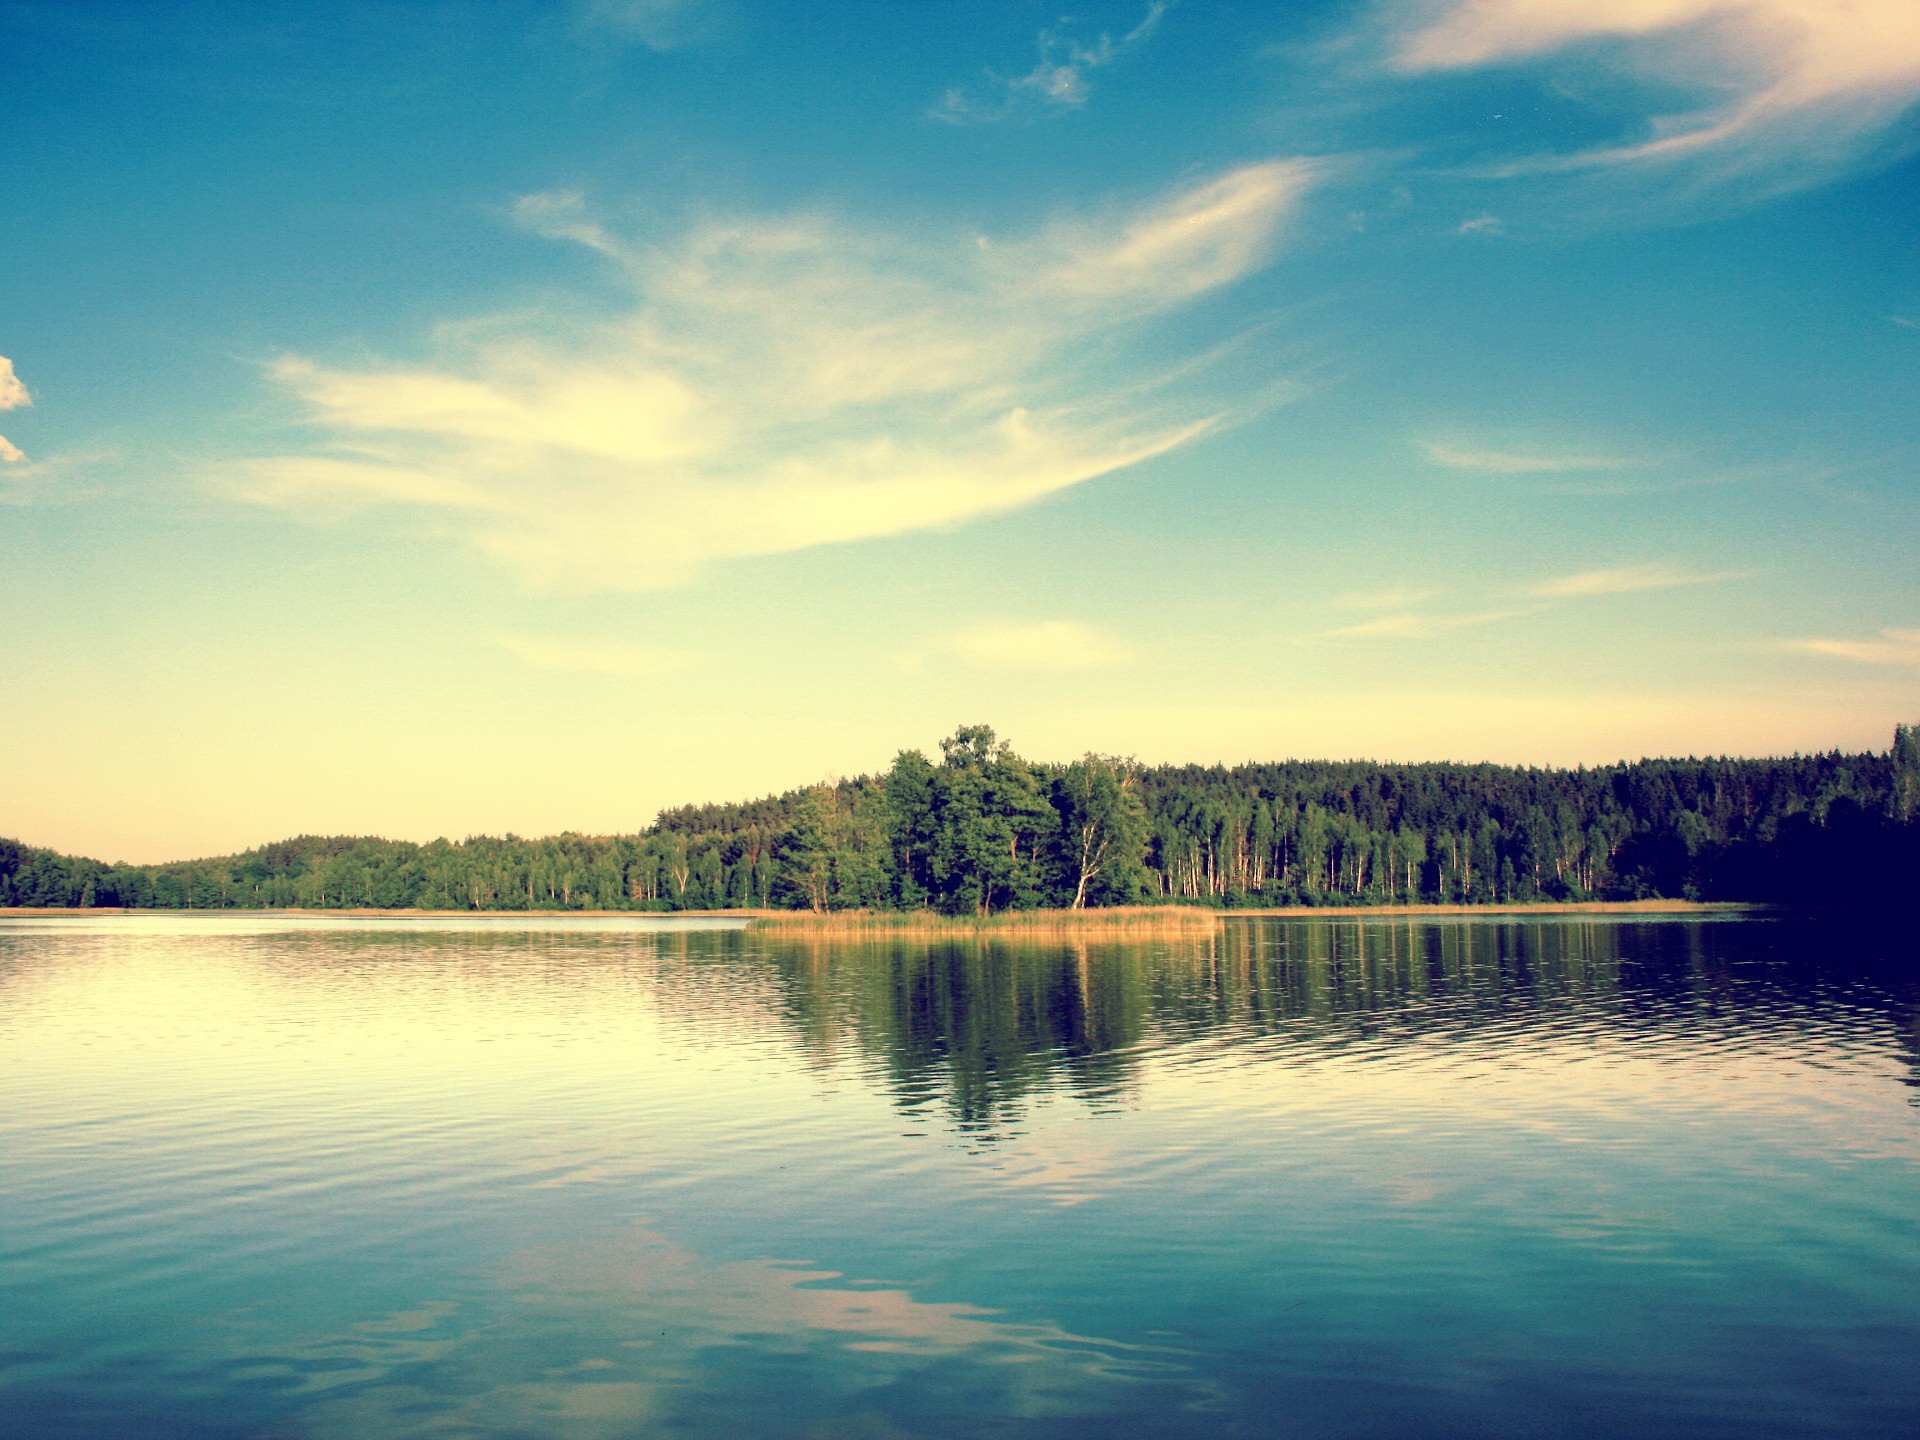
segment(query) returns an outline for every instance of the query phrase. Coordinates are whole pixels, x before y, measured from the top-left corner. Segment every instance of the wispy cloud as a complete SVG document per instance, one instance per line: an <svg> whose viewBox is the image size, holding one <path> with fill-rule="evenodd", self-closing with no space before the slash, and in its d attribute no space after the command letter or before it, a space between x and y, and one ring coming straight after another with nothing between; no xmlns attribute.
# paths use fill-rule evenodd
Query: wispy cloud
<svg viewBox="0 0 1920 1440"><path fill-rule="evenodd" d="M1453 233L1463 236L1479 235L1498 236L1505 233L1505 226L1501 218L1490 214L1484 214L1461 221Z"/></svg>
<svg viewBox="0 0 1920 1440"><path fill-rule="evenodd" d="M1325 632L1324 638L1425 640L1436 638L1448 632L1477 627L1508 619L1525 612L1518 609L1509 608L1495 610L1453 614L1440 614L1416 611L1397 611Z"/></svg>
<svg viewBox="0 0 1920 1440"><path fill-rule="evenodd" d="M1442 439L1416 442L1429 463L1448 469L1506 475L1606 471L1635 468L1641 461L1601 453L1559 450L1543 446L1488 443L1462 439Z"/></svg>
<svg viewBox="0 0 1920 1440"><path fill-rule="evenodd" d="M110 448L48 456L34 461L0 436L0 505L19 507L49 503L72 503L99 493L99 486L89 483L89 477L118 465L122 458Z"/></svg>
<svg viewBox="0 0 1920 1440"><path fill-rule="evenodd" d="M616 265L633 292L627 307L588 319L560 311L446 327L431 365L335 366L287 356L270 370L320 436L314 447L225 466L215 478L244 498L301 512L382 505L416 510L538 584L567 588L643 588L679 582L710 562L953 525L1016 508L1186 444L1232 416L1219 371L1182 372L1182 353L1136 342L1141 325L1238 280L1264 263L1315 171L1306 161L1253 164L1106 219L1057 223L1015 240L911 238L815 218L739 219L702 225L672 244L641 246L617 239L572 197L546 197L521 212L540 232L590 246Z"/></svg>
<svg viewBox="0 0 1920 1440"><path fill-rule="evenodd" d="M693 657L683 651L632 642L575 638L507 635L498 637L497 644L520 661L536 669L573 673L597 673L633 678L652 678L683 669L692 663Z"/></svg>
<svg viewBox="0 0 1920 1440"><path fill-rule="evenodd" d="M1391 43L1391 64L1401 72L1418 73L1515 64L1567 53L1690 89L1704 98L1695 109L1650 117L1645 134L1629 141L1517 167L1521 170L1649 166L1692 160L1747 174L1776 189L1809 177L1852 154L1920 97L1920 8L1910 0L1649 0L1608 4L1585 0L1447 0L1400 11L1407 18Z"/></svg>
<svg viewBox="0 0 1920 1440"><path fill-rule="evenodd" d="M1750 572L1732 571L1704 572L1693 571L1672 563L1651 563L1589 570L1549 580L1533 588L1532 595L1545 599L1565 599L1629 593L1717 583L1747 578Z"/></svg>
<svg viewBox="0 0 1920 1440"><path fill-rule="evenodd" d="M1089 74L1111 63L1149 38L1168 8L1168 0L1153 0L1141 21L1117 40L1104 33L1091 43L1078 40L1068 31L1066 20L1054 28L1041 31L1036 41L1037 61L1031 70L1009 77L988 69L980 86L951 88L929 112L930 117L955 124L976 123L1042 113L1062 113L1084 105L1089 96Z"/></svg>
<svg viewBox="0 0 1920 1440"><path fill-rule="evenodd" d="M1432 598L1435 591L1405 587L1393 587L1377 591L1349 592L1336 596L1333 603L1344 608L1362 610L1406 610Z"/></svg>
<svg viewBox="0 0 1920 1440"><path fill-rule="evenodd" d="M947 638L942 648L973 667L1051 673L1106 668L1125 663L1133 657L1130 649L1112 636L1079 622L1057 620L1032 623L1006 623L988 624L965 629Z"/></svg>
<svg viewBox="0 0 1920 1440"><path fill-rule="evenodd" d="M1888 628L1880 630L1875 638L1859 639L1816 637L1793 639L1780 642L1780 648L1794 652L1834 658L1867 665L1885 667L1920 667L1920 629Z"/></svg>
<svg viewBox="0 0 1920 1440"><path fill-rule="evenodd" d="M1746 578L1749 572L1698 572L1666 561L1627 566L1599 568L1551 579L1523 590L1485 595L1478 606L1437 611L1424 605L1439 592L1407 589L1339 597L1335 602L1345 608L1382 611L1368 618L1321 632L1314 639L1434 640L1450 633L1545 612L1557 603L1606 596L1715 583Z"/></svg>
<svg viewBox="0 0 1920 1440"><path fill-rule="evenodd" d="M715 0L582 0L579 11L587 23L640 43L654 50L674 49L694 42L703 37L715 21Z"/></svg>

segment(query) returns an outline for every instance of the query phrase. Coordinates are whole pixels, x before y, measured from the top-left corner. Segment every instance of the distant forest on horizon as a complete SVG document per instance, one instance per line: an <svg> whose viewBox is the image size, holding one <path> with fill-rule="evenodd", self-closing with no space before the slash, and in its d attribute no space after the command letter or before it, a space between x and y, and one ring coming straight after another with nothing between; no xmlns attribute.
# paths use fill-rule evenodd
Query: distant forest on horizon
<svg viewBox="0 0 1920 1440"><path fill-rule="evenodd" d="M110 864L0 839L0 906L188 909L367 908L478 910L935 909L948 913L1166 902L1219 906L1494 903L1659 897L1814 905L1911 898L1920 879L1920 727L1898 726L1889 751L1746 759L1651 759L1576 770L1475 764L1293 761L1231 766L1151 765L1095 754L1064 765L1027 762L985 726L962 726L934 758L905 750L886 772L803 788L752 802L676 807L632 835L474 838L417 843L365 837L298 837L228 856L157 865Z"/></svg>

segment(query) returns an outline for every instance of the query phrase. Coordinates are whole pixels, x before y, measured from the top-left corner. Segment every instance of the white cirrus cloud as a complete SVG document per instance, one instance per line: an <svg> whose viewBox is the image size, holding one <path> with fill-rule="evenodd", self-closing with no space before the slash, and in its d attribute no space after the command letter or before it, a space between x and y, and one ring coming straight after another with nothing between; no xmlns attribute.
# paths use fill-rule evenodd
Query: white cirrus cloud
<svg viewBox="0 0 1920 1440"><path fill-rule="evenodd" d="M1374 591L1347 592L1335 596L1332 603L1345 608L1358 610L1405 611L1433 598L1436 592L1432 590L1398 586Z"/></svg>
<svg viewBox="0 0 1920 1440"><path fill-rule="evenodd" d="M1516 609L1497 610L1454 614L1438 614L1415 611L1398 611L1328 631L1322 638L1335 639L1389 639L1428 640L1456 630L1474 628L1512 618L1526 612Z"/></svg>
<svg viewBox="0 0 1920 1440"><path fill-rule="evenodd" d="M1737 169L1777 171L1784 160L1821 168L1850 154L1920 97L1920 7L1911 0L1509 0L1437 0L1398 8L1391 62L1401 72L1451 71L1522 62L1568 52L1706 94L1698 108L1653 118L1646 138L1580 153L1541 168L1641 165L1706 156Z"/></svg>
<svg viewBox="0 0 1920 1440"><path fill-rule="evenodd" d="M1548 580L1532 588L1531 594L1542 599L1568 599L1648 591L1711 584L1747 578L1751 572L1735 571L1699 572L1668 562L1650 563L1593 569Z"/></svg>
<svg viewBox="0 0 1920 1440"><path fill-rule="evenodd" d="M60 455L33 461L0 436L0 505L16 508L53 503L73 502L84 497L91 490L84 477L90 468L112 463L116 458L110 451Z"/></svg>
<svg viewBox="0 0 1920 1440"><path fill-rule="evenodd" d="M616 309L583 318L576 306L445 327L431 363L340 366L288 355L269 374L299 405L315 442L216 468L215 481L243 499L308 514L387 506L417 513L540 586L632 590L681 582L712 562L954 525L1017 508L1183 445L1234 417L1208 369L1143 339L1140 327L1260 268L1317 171L1309 161L1255 163L1100 220L1060 221L1014 241L877 234L816 217L711 221L668 243L642 247L619 239L570 194L523 201L519 216L540 233L588 246L616 267L632 298Z"/></svg>
<svg viewBox="0 0 1920 1440"><path fill-rule="evenodd" d="M1489 443L1457 438L1417 442L1428 463L1447 469L1509 475L1605 471L1635 468L1641 461L1595 452L1572 451L1528 444Z"/></svg>
<svg viewBox="0 0 1920 1440"><path fill-rule="evenodd" d="M717 18L712 0L582 0L580 14L591 25L637 41L653 50L669 50L689 44L705 36Z"/></svg>
<svg viewBox="0 0 1920 1440"><path fill-rule="evenodd" d="M991 623L967 628L946 638L941 648L973 667L1051 673L1106 668L1126 663L1133 657L1130 648L1106 633L1077 621L1058 621Z"/></svg>
<svg viewBox="0 0 1920 1440"><path fill-rule="evenodd" d="M1074 38L1066 22L1040 33L1036 41L1037 57L1033 69L1008 77L988 69L980 86L951 88L928 113L932 118L955 124L978 123L1040 113L1062 113L1084 105L1089 95L1089 75L1149 39L1168 8L1168 0L1153 0L1141 20L1117 40L1105 33L1089 43Z"/></svg>
<svg viewBox="0 0 1920 1440"><path fill-rule="evenodd" d="M653 678L687 668L694 658L685 652L647 644L591 638L515 635L497 636L499 646L529 667L556 672L606 674L630 678Z"/></svg>
<svg viewBox="0 0 1920 1440"><path fill-rule="evenodd" d="M1875 637L1863 639L1852 638L1810 637L1782 641L1779 646L1788 651L1844 660L1860 664L1887 667L1920 667L1920 629L1888 628L1879 631Z"/></svg>

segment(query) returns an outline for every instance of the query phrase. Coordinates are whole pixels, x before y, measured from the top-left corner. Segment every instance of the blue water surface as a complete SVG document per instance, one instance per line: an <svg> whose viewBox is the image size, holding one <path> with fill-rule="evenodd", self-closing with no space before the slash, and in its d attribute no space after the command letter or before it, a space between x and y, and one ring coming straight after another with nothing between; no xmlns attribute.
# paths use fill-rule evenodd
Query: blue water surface
<svg viewBox="0 0 1920 1440"><path fill-rule="evenodd" d="M442 1437L1449 1436L1902 1437L1920 1433L1920 993L1912 944L1849 925L1778 920L1226 920L1217 934L1119 944L790 941L716 924L566 919L387 921L256 916L0 921L0 1435L28 1437Z"/></svg>

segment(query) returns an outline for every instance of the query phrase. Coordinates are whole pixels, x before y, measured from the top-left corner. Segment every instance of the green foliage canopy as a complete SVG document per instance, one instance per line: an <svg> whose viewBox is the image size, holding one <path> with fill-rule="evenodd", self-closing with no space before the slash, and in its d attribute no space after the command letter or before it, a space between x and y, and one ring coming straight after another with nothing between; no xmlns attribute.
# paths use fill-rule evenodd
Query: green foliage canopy
<svg viewBox="0 0 1920 1440"><path fill-rule="evenodd" d="M1317 762L1145 768L1128 759L1090 754L1063 766L1026 761L987 726L967 725L941 744L939 761L904 750L884 774L840 780L746 803L680 807L631 835L475 838L422 844L367 837L298 837L227 857L159 865L109 864L0 839L0 905L212 909L285 907L477 910L621 910L935 908L951 913L1172 901L1216 906L1676 898L1816 903L1907 895L1920 872L1920 728L1899 726L1888 752L1756 759L1661 759L1569 770L1472 765Z"/></svg>

